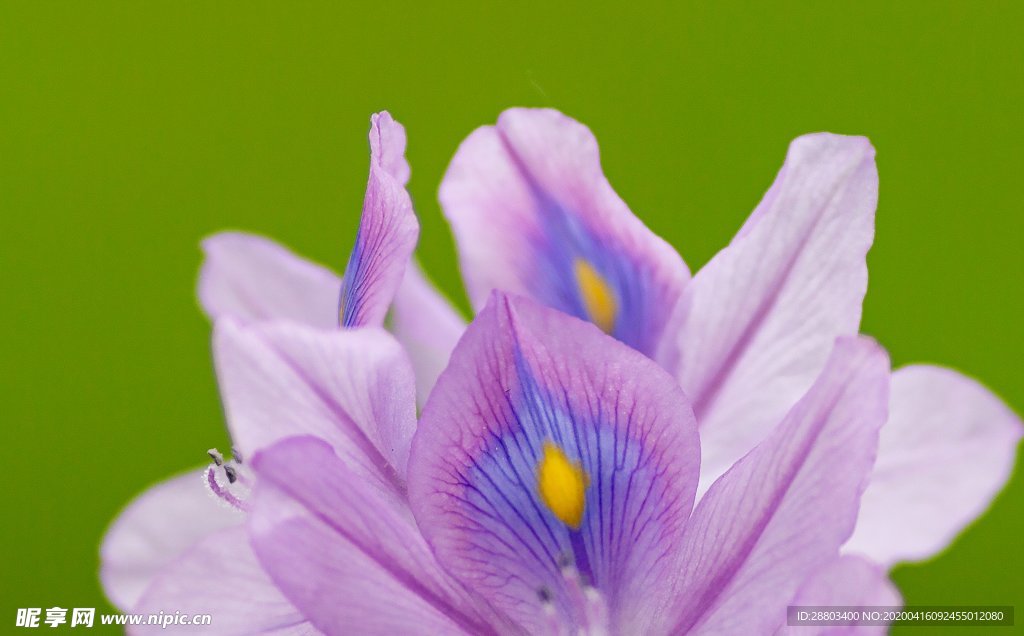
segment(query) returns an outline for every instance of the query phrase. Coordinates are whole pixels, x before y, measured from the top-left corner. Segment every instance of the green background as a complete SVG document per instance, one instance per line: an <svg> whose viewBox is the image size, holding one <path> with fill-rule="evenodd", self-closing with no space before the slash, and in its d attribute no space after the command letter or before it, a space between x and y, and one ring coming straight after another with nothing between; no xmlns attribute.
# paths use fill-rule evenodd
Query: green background
<svg viewBox="0 0 1024 636"><path fill-rule="evenodd" d="M553 105L590 125L600 140L606 174L642 220L679 249L694 271L727 243L774 177L792 137L819 130L868 135L877 148L882 188L863 329L886 344L896 364L936 360L981 378L1019 410L1024 404L1024 332L1022 175L1024 171L1024 52L1020 3L686 3L601 5L380 3L40 2L0 3L0 221L3 465L2 579L0 625L12 625L17 606L105 606L96 578L98 543L105 526L127 500L149 483L203 461L206 448L227 445L208 349L209 327L193 300L200 237L228 227L260 231L339 269L354 237L366 177L368 116L386 107L408 128L413 197L422 221L421 259L446 291L463 301L449 233L436 203L436 187L460 139L511 105ZM1023 610L1024 479L1020 470L988 515L933 562L898 568L895 578L910 603L1013 604Z"/></svg>

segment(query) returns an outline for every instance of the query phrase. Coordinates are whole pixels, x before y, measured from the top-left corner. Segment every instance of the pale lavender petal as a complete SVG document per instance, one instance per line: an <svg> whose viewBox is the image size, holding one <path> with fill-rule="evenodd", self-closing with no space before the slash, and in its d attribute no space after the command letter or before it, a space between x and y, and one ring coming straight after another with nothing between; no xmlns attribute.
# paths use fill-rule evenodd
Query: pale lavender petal
<svg viewBox="0 0 1024 636"><path fill-rule="evenodd" d="M677 368L680 383L692 400L701 431L703 457L701 490L756 444L812 384L828 356L835 337L857 334L867 279L865 256L872 243L877 181L873 147L864 138L817 134L798 138L791 144L785 163L769 192L731 244L716 255L694 278L683 295L673 321L675 352L661 356L668 366Z"/></svg>
<svg viewBox="0 0 1024 636"><path fill-rule="evenodd" d="M884 568L866 559L850 555L846 555L836 559L816 573L803 585L789 605L828 607L901 607L903 603L899 591L889 579ZM775 633L781 635L858 636L883 635L889 632L886 626L784 626Z"/></svg>
<svg viewBox="0 0 1024 636"><path fill-rule="evenodd" d="M404 127L393 119L388 112L383 111L371 116L371 129L369 135L369 142L371 150L371 160L375 162L402 187L406 186L411 174L410 166L405 156L405 152L407 139Z"/></svg>
<svg viewBox="0 0 1024 636"><path fill-rule="evenodd" d="M1001 400L977 382L949 369L925 365L904 367L893 374L890 417L881 434L878 460L863 501L856 531L845 549L862 553L885 564L926 558L945 548L964 527L983 513L1011 476L1022 431L1021 420Z"/></svg>
<svg viewBox="0 0 1024 636"><path fill-rule="evenodd" d="M678 254L637 219L610 186L601 169L597 143L588 128L555 110L513 109L503 112L496 125L479 128L463 142L448 169L439 191L442 206L455 234L468 290L475 307L482 308L492 288L520 294L562 311L599 324L607 332L649 356L655 351L671 310L690 274Z"/></svg>
<svg viewBox="0 0 1024 636"><path fill-rule="evenodd" d="M400 345L385 331L369 327L355 330L320 331L293 323L266 323L242 327L228 320L215 324L214 349L217 373L230 432L237 447L246 457L282 438L309 433L326 440L362 475L401 487L415 424L415 383L410 365Z"/></svg>
<svg viewBox="0 0 1024 636"><path fill-rule="evenodd" d="M410 358L415 372L418 404L423 405L440 374L447 365L451 353L466 327L466 323L452 305L426 278L417 264L413 260L407 269L401 286L394 300L389 328L405 349Z"/></svg>
<svg viewBox="0 0 1024 636"><path fill-rule="evenodd" d="M326 631L337 631L342 624L350 634L494 634L498 630L481 616L469 594L444 573L419 532L405 502L387 489L379 489L349 470L326 443L310 436L286 440L257 455L254 464L260 479L253 501L251 531L256 551L268 572L286 594L312 621Z"/></svg>
<svg viewBox="0 0 1024 636"><path fill-rule="evenodd" d="M129 634L207 634L219 636L245 636L255 634L268 634L276 636L312 636L320 633L279 591L258 563L250 545L245 527L240 525L222 530L208 537L165 568L153 581L131 612L145 615L158 614L210 614L210 625L153 625L132 627Z"/></svg>
<svg viewBox="0 0 1024 636"><path fill-rule="evenodd" d="M712 485L686 526L674 616L678 617L670 633L719 634L768 634L785 620L785 606L805 579L837 556L839 548L853 530L859 500L875 458L879 427L886 421L889 369L886 354L869 339L838 339L832 355L817 382L767 438Z"/></svg>
<svg viewBox="0 0 1024 636"><path fill-rule="evenodd" d="M405 130L386 111L372 116L370 133L371 155L370 175L361 218L355 242L344 276L339 309L341 325L345 327L381 326L402 280L405 269L415 247L419 229L410 198L404 186L410 172L405 157Z"/></svg>
<svg viewBox="0 0 1024 636"><path fill-rule="evenodd" d="M245 322L278 319L287 319L322 328L337 327L337 306L341 283L340 277L328 269L299 257L286 248L264 237L238 232L224 232L206 238L202 244L205 257L199 277L198 296L203 309L213 320L226 315Z"/></svg>
<svg viewBox="0 0 1024 636"><path fill-rule="evenodd" d="M450 572L534 633L548 629L545 607L572 633L604 618L613 633L642 633L670 587L683 524L691 510L699 464L697 431L686 398L669 376L649 359L600 332L594 326L525 299L496 294L463 335L424 410L409 463L410 502L423 533ZM567 505L560 513L541 493L540 470L558 456L577 471L575 516ZM575 570L604 600L581 610Z"/></svg>
<svg viewBox="0 0 1024 636"><path fill-rule="evenodd" d="M205 470L187 472L158 484L143 492L124 509L107 530L100 549L100 577L107 596L119 609L126 611L133 605L158 572L206 536L229 526L241 524L244 519L241 513L219 500L204 486Z"/></svg>

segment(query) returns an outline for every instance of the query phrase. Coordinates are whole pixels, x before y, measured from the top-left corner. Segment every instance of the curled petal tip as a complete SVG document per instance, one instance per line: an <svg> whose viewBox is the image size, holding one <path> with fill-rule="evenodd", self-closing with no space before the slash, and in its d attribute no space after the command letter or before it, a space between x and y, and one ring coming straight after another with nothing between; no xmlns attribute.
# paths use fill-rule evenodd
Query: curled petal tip
<svg viewBox="0 0 1024 636"><path fill-rule="evenodd" d="M345 328L367 325L381 326L403 279L406 266L418 241L419 227L408 192L404 188L409 176L409 165L404 155L406 143L405 129L384 111L371 117L369 140L371 148L370 174L355 244L349 257L342 283L341 293L336 305L338 321Z"/></svg>
<svg viewBox="0 0 1024 636"><path fill-rule="evenodd" d="M371 127L369 138L371 149L371 161L374 165L378 165L403 186L407 183L410 175L410 166L405 157L406 143L406 133L404 127L394 119L387 110L371 115Z"/></svg>

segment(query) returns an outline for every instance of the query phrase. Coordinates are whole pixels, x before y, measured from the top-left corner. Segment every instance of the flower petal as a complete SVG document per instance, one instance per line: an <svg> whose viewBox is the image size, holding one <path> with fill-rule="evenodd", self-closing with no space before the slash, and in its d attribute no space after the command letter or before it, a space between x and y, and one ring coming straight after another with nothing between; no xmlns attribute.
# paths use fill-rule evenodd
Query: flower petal
<svg viewBox="0 0 1024 636"><path fill-rule="evenodd" d="M398 486L404 476L409 448L415 428L415 383L409 361L396 341L381 329L320 331L293 323L266 323L244 327L227 320L215 324L214 349L217 373L229 427L234 442L246 457L280 439L299 434L312 434L330 442L362 475Z"/></svg>
<svg viewBox="0 0 1024 636"><path fill-rule="evenodd" d="M902 597L888 577L884 568L866 559L850 555L845 555L834 560L811 577L801 588L789 605L793 606L844 607L902 607ZM819 626L783 626L776 634L783 635L820 634L825 632L830 636L841 636L848 633L852 636L885 635L889 629L885 626L852 626L833 626L826 630Z"/></svg>
<svg viewBox="0 0 1024 636"><path fill-rule="evenodd" d="M485 302L492 288L531 297L549 306L600 325L607 332L649 356L655 351L667 318L690 274L677 253L641 223L612 189L602 172L596 140L585 126L554 110L510 109L501 115L496 126L480 127L463 142L448 168L439 193L442 206L457 238L463 270L470 296L478 310Z"/></svg>
<svg viewBox="0 0 1024 636"><path fill-rule="evenodd" d="M683 557L679 567L681 585L676 593L676 626L669 633L704 633L755 634L769 633L785 619L785 605L803 581L835 557L854 527L858 502L875 457L879 429L886 417L889 372L887 355L868 339L839 339L819 380L786 416L771 435L715 482L701 501L685 529Z"/></svg>
<svg viewBox="0 0 1024 636"><path fill-rule="evenodd" d="M438 377L448 363L451 353L466 327L466 323L447 299L443 297L427 279L415 261L411 261L393 304L389 328L403 346L410 358L415 372L418 404L424 404Z"/></svg>
<svg viewBox="0 0 1024 636"><path fill-rule="evenodd" d="M523 298L512 298L496 293L459 342L422 415L409 463L410 501L419 524L438 557L453 575L534 633L549 628L544 613L552 609L559 622L574 633L595 616L582 611L574 601L582 591L568 563L603 597L612 633L641 633L674 576L672 556L679 548L679 534L692 506L699 461L695 425L686 398L668 374L646 357L608 337L593 326Z"/></svg>
<svg viewBox="0 0 1024 636"><path fill-rule="evenodd" d="M341 323L343 327L382 326L388 309L401 283L405 269L417 242L419 227L410 198L404 186L410 172L404 158L405 144L405 130L385 111L372 116L370 133L371 155L370 175L354 247L350 255L344 278L339 309Z"/></svg>
<svg viewBox="0 0 1024 636"><path fill-rule="evenodd" d="M405 155L407 138L404 127L393 119L386 110L371 116L371 130L369 134L369 140L371 151L371 161L375 161L399 186L405 187L410 177L411 170Z"/></svg>
<svg viewBox="0 0 1024 636"><path fill-rule="evenodd" d="M891 409L888 424L882 429L878 460L863 500L856 530L845 549L863 553L884 564L926 558L945 548L962 529L984 511L1011 476L1022 431L1021 419L982 385L952 370L926 365L904 367L893 374Z"/></svg>
<svg viewBox="0 0 1024 636"><path fill-rule="evenodd" d="M814 381L829 354L836 337L857 334L867 279L865 255L872 243L878 179L871 146L865 138L819 134L800 137L791 144L786 161L770 190L731 244L720 252L695 276L678 305L672 328L677 329L676 356L662 355L669 367L676 366L680 383L692 400L701 431L703 457L701 490L764 437Z"/></svg>
<svg viewBox="0 0 1024 636"><path fill-rule="evenodd" d="M238 232L224 232L206 238L201 245L206 256L199 275L198 294L202 307L213 320L226 315L247 322L275 319L287 319L322 328L337 327L337 306L341 283L340 278L328 269L299 257L283 246L264 237Z"/></svg>
<svg viewBox="0 0 1024 636"><path fill-rule="evenodd" d="M132 612L140 614L210 614L210 625L175 625L165 628L161 625L137 626L129 631L133 634L161 634L165 633L212 634L220 636L259 634L272 634L276 636L311 636L320 633L282 595L258 563L250 546L244 525L222 530L208 537L167 567L150 585Z"/></svg>
<svg viewBox="0 0 1024 636"><path fill-rule="evenodd" d="M420 534L405 503L388 490L380 490L350 471L325 442L312 437L290 438L258 454L253 462L260 479L253 501L251 530L256 551L265 567L284 592L315 623L327 632L343 624L349 632L362 634L401 634L496 633L495 629L480 617L470 595L443 572Z"/></svg>
<svg viewBox="0 0 1024 636"><path fill-rule="evenodd" d="M160 570L205 537L223 528L243 523L243 514L217 500L204 485L205 469L183 474L160 483L143 492L123 510L107 530L100 549L101 558L100 577L107 596L119 609L126 611L135 604L143 591Z"/></svg>

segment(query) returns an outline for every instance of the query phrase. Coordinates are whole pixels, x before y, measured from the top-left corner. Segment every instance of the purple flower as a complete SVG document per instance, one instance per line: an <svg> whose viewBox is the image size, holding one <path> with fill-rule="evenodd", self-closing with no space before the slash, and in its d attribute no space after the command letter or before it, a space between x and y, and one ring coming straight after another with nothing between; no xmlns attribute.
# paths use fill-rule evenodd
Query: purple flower
<svg viewBox="0 0 1024 636"><path fill-rule="evenodd" d="M524 299L496 295L463 336L426 406L408 458L393 449L411 427L411 414L389 408L399 402L412 405L411 385L404 396L391 394L392 374L380 373L354 393L338 369L368 369L370 360L348 361L330 346L376 332L318 332L306 327L269 324L229 330L244 353L230 367L218 367L236 442L249 446L290 427L296 435L268 445L240 468L255 485L245 503L246 523L212 533L160 571L133 610L147 613L176 608L214 614L217 633L306 632L379 634L608 633L768 633L783 625L786 605L821 568L841 567L837 550L853 528L859 496L871 466L887 403L888 365L885 354L869 340L840 339L823 375L766 440L722 477L693 510L699 467L698 431L688 399L671 377L649 359L582 322ZM283 357L320 372L301 381L280 363ZM887 590L880 571L859 581L867 595ZM344 409L366 395L365 412Z"/></svg>
<svg viewBox="0 0 1024 636"><path fill-rule="evenodd" d="M857 336L877 187L872 148L864 139L815 134L795 140L780 175L736 238L692 279L676 253L635 219L602 175L595 141L586 128L554 111L512 110L463 142L441 187L441 201L455 231L471 298L481 312L469 328L409 259L419 230L405 189L404 131L384 113L372 121L370 182L355 246L343 279L260 237L227 233L208 239L199 296L215 323L214 351L229 427L243 458L159 485L125 510L103 547L105 588L119 607L143 611L182 607L214 613L217 633L516 633L640 633L769 633L781 627L787 602L899 603L881 568L845 552L859 552L885 564L935 553L986 506L1011 469L1021 422L995 396L957 373L931 366L907 367L891 375L879 347ZM233 507L218 507L198 489L200 478ZM413 393L425 407L417 429ZM380 328L390 305L392 337Z"/></svg>
<svg viewBox="0 0 1024 636"><path fill-rule="evenodd" d="M596 142L587 128L554 110L512 109L502 115L497 125L480 128L461 145L441 186L441 201L455 232L473 305L482 306L491 288L515 292L592 322L659 362L676 377L693 402L703 440L701 494L715 478L764 437L818 376L836 338L857 334L867 279L865 256L873 239L877 178L871 145L864 139L823 134L803 136L792 143L782 171L735 238L692 278L679 256L632 215L602 175ZM878 459L849 548L884 563L927 558L944 548L964 527L984 511L1010 475L1022 429L1020 419L981 384L954 371L931 365L912 365L894 372L891 414L883 430ZM203 280L218 282L202 296L210 315L240 315L248 319L292 318L320 326L320 310L299 313L309 302L332 307L339 279L262 239L243 235L220 235L208 240ZM422 405L464 326L458 315L411 263L392 306L392 330L412 358ZM236 289L259 301L255 310L229 302Z"/></svg>
<svg viewBox="0 0 1024 636"><path fill-rule="evenodd" d="M680 290L675 305L654 281L685 279L686 271L679 258L630 214L602 176L595 139L584 126L554 111L509 110L492 126L477 130L461 145L441 186L441 201L455 232L470 296L479 304L491 287L516 291L574 315L602 322L584 310L587 285L572 286L571 260L584 257L601 274L616 317L613 335L659 361L673 374L692 401L701 432L702 472L699 494L767 434L817 378L836 338L857 334L867 281L866 254L872 243L878 184L873 147L863 138L818 134L795 139L775 182L733 240ZM978 383L949 369L917 364L894 372L891 415L883 430L878 460L849 549L886 563L925 558L943 549L962 528L982 512L1010 475L1022 429L1019 418ZM655 342L634 336L620 324L646 325L642 333L658 336ZM573 290L578 295L550 293L551 286ZM671 315L663 328L649 321ZM587 228L567 235L563 228Z"/></svg>
<svg viewBox="0 0 1024 636"><path fill-rule="evenodd" d="M261 480L252 501L251 541L271 579L307 618L321 630L366 633L613 633L766 633L782 625L785 606L806 579L834 559L853 526L859 495L873 460L878 428L885 420L888 370L886 355L869 340L840 340L822 377L768 439L724 476L692 512L700 462L697 429L687 398L672 379L647 358L574 319L526 300L497 295L469 327L424 410L408 464L407 493L353 472L328 443L313 437L290 438L255 456L254 467Z"/></svg>

